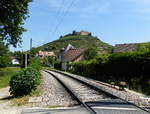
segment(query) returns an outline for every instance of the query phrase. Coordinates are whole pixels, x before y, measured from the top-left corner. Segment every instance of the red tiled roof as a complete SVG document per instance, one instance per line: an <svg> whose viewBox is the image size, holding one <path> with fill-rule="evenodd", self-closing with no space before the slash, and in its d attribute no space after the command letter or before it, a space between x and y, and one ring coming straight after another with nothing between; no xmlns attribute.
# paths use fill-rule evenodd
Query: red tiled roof
<svg viewBox="0 0 150 114"><path fill-rule="evenodd" d="M57 56L53 53L55 52L49 51L39 51L38 54L40 56Z"/></svg>
<svg viewBox="0 0 150 114"><path fill-rule="evenodd" d="M84 54L82 53L86 50L82 49L70 49L72 50L68 50L64 55L63 58L63 62L69 62L74 60L82 54Z"/></svg>

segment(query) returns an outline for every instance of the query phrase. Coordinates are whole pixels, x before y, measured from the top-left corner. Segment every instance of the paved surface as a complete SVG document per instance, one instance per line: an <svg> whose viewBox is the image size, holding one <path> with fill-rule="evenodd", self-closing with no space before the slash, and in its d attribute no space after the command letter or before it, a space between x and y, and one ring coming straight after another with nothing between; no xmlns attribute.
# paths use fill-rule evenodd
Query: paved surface
<svg viewBox="0 0 150 114"><path fill-rule="evenodd" d="M72 108L62 109L28 109L24 110L21 114L91 114L88 112L87 111L85 108L79 107L70 107Z"/></svg>
<svg viewBox="0 0 150 114"><path fill-rule="evenodd" d="M140 109L141 108L138 108L135 106L125 102L118 99L114 99L116 100L105 100L101 101L93 102L86 103L93 108L97 113L98 114L149 114L149 113L145 111Z"/></svg>
<svg viewBox="0 0 150 114"><path fill-rule="evenodd" d="M9 87L4 88L0 89L0 114L20 114L22 110L26 108L25 106L14 106L7 98L11 97L10 96L9 89Z"/></svg>

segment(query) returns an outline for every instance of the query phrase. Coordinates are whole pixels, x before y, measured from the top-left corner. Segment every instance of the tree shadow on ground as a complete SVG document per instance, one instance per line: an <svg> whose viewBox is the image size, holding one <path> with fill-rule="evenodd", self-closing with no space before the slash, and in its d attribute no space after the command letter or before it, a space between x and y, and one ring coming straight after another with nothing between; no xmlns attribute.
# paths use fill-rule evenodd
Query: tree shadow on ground
<svg viewBox="0 0 150 114"><path fill-rule="evenodd" d="M13 96L7 96L3 98L0 98L0 100L10 100L16 97Z"/></svg>

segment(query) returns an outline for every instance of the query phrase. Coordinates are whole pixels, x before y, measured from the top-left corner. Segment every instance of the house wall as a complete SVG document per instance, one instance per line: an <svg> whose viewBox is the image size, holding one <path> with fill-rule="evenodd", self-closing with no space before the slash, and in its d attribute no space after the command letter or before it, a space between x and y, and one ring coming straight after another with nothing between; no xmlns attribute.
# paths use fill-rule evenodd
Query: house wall
<svg viewBox="0 0 150 114"><path fill-rule="evenodd" d="M80 31L82 32L77 32L74 34L79 35L88 35L92 33L88 32Z"/></svg>
<svg viewBox="0 0 150 114"><path fill-rule="evenodd" d="M84 54L81 55L77 58L74 60L69 62L78 62L84 60ZM62 68L63 70L67 70L67 64L69 63L65 62L62 62Z"/></svg>
<svg viewBox="0 0 150 114"><path fill-rule="evenodd" d="M79 34L84 35L89 35L91 33L87 32L82 32Z"/></svg>

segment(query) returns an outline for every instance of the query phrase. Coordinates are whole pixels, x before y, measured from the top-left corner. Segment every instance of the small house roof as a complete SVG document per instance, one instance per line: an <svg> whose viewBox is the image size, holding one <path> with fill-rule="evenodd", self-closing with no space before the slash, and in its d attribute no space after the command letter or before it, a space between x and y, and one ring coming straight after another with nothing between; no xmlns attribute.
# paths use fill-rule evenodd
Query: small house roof
<svg viewBox="0 0 150 114"><path fill-rule="evenodd" d="M84 53L85 49L71 49L66 52L65 53L63 57L63 60L61 61L66 62L70 62L74 60L80 56L80 55Z"/></svg>

